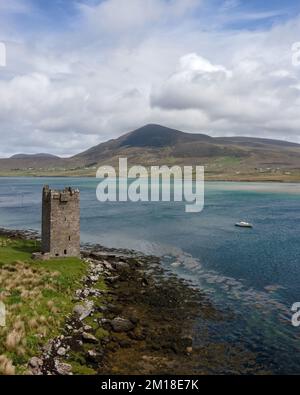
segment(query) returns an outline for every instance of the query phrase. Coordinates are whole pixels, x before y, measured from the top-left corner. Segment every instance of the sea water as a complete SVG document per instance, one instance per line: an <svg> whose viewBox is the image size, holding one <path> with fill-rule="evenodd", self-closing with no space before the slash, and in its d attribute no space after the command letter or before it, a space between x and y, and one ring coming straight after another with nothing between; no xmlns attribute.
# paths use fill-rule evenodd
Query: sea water
<svg viewBox="0 0 300 395"><path fill-rule="evenodd" d="M40 230L41 210L41 191L44 183L56 188L68 186L77 187L81 192L81 238L83 242L95 242L111 247L136 249L148 254L159 255L162 259L162 265L167 269L190 281L192 285L203 289L219 309L231 317L225 320L212 320L205 323L209 330L209 339L219 342L230 342L256 354L258 363L266 369L276 373L300 374L300 329L291 325L292 314L291 309L292 304L300 301L300 184L216 182L207 182L205 186L205 205L202 213L185 213L184 202L113 202L99 203L96 198L96 187L99 180L88 178L0 178L0 227ZM253 229L236 228L234 224L242 219L254 224ZM201 334L202 323L200 319L195 329L196 342L203 341Z"/></svg>

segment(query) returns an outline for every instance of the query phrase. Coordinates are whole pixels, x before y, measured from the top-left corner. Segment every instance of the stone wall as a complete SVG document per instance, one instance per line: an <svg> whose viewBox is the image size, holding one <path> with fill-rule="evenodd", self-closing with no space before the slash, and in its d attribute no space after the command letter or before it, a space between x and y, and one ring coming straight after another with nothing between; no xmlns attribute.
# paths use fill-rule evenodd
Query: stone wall
<svg viewBox="0 0 300 395"><path fill-rule="evenodd" d="M62 191L49 189L46 185L43 189L42 222L42 253L50 253L50 256L57 257L74 257L80 255L80 191L67 188Z"/></svg>

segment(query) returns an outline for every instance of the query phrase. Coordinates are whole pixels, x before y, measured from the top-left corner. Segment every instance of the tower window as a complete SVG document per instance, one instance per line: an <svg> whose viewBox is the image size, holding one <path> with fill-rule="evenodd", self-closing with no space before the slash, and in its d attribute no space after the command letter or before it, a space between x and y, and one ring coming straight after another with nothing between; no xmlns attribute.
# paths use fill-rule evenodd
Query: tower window
<svg viewBox="0 0 300 395"><path fill-rule="evenodd" d="M64 250L64 255L68 254L67 253L67 250Z"/></svg>

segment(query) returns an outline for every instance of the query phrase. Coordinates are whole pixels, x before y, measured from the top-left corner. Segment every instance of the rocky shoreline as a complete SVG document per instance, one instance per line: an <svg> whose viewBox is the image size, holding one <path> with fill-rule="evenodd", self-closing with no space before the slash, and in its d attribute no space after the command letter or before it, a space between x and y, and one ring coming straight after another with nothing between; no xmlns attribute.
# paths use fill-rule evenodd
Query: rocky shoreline
<svg viewBox="0 0 300 395"><path fill-rule="evenodd" d="M193 351L193 338L192 334L193 322L197 315L199 302L201 298L199 292L193 290L177 278L166 278L157 258L145 256L132 251L107 249L100 246L93 246L92 248L86 247L82 250L82 257L89 267L88 274L84 279L81 288L76 291L75 296L76 304L72 315L67 318L63 334L46 345L41 356L30 360L29 365L33 374L72 374L72 362L85 366L96 374L171 373L183 373L184 366L188 367ZM104 279L106 290L99 290L96 286L100 278ZM190 366L185 373L191 373Z"/></svg>
<svg viewBox="0 0 300 395"><path fill-rule="evenodd" d="M13 230L4 228L0 228L0 236L7 237L14 239L27 240L36 240L36 241L40 240L40 236L38 232L32 229L22 230Z"/></svg>
<svg viewBox="0 0 300 395"><path fill-rule="evenodd" d="M40 355L31 358L28 365L29 373L36 375L105 374L172 374L257 373L254 356L237 347L224 343L213 343L209 341L208 330L203 327L203 345L194 345L194 334L196 321L211 322L226 319L213 305L203 292L190 286L188 283L174 275L166 272L161 267L159 258L128 250L111 249L98 245L82 245L82 258L88 266L87 274L74 295L74 311L66 319L65 325L58 337L49 341L44 347ZM4 231L0 230L0 234L10 237L29 239L37 239L39 235L32 231Z"/></svg>

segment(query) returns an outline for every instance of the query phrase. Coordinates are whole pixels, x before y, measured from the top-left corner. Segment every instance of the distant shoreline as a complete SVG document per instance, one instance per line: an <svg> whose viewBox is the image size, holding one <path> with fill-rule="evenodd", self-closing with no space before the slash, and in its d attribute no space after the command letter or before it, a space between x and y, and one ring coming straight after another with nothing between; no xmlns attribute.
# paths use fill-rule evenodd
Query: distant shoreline
<svg viewBox="0 0 300 395"><path fill-rule="evenodd" d="M287 179L266 179L258 178L240 179L236 178L222 179L216 179L207 177L204 182L226 182L231 183L229 182L250 183L283 183L281 184L289 183L296 184L300 183L300 178L299 180ZM74 175L23 175L25 176L17 175L0 175L0 179L4 179L15 178L22 179L37 178L35 179L44 178L59 178L63 179L64 178L69 179L73 178L84 179L88 178L93 179L97 177L89 175L84 176Z"/></svg>

